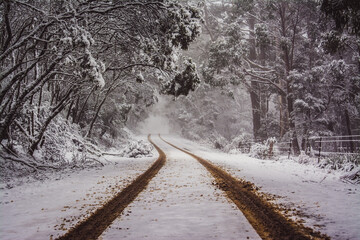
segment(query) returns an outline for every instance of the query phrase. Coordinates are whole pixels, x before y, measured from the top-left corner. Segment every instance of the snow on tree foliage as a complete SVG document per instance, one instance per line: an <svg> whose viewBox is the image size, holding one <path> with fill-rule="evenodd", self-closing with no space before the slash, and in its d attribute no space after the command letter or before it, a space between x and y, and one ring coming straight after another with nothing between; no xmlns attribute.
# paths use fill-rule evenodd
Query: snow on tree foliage
<svg viewBox="0 0 360 240"><path fill-rule="evenodd" d="M358 126L360 122L359 108L359 72L360 68L359 55L359 39L357 34L347 30L355 26L356 14L351 16L347 24L348 29L336 29L333 20L322 15L318 3L306 1L206 1L202 4L204 21L201 38L192 50L193 54L187 54L195 59L204 84L195 93L204 97L202 91L207 91L216 97L211 106L193 96L188 97L195 103L189 104L181 97L177 100L187 105L187 110L178 105L177 115L172 115L183 130L184 135L196 139L211 139L210 132L219 132L218 140L223 136L231 143L240 133L240 127L236 128L230 134L220 128L218 110L229 113L224 119L229 126L234 122L252 123L253 137L257 140L264 140L275 135L281 141L292 141L293 152L297 154L305 150L307 138L313 135L347 135L360 134ZM237 90L249 98L244 98L252 112L252 116L239 112L230 109L230 101L233 105L239 98ZM337 9L342 14L347 11L353 14L356 7L351 1L340 1L344 11ZM214 93L226 92L231 97L226 100ZM195 131L190 134L185 130L189 126L194 126ZM229 108L223 108L223 101L228 101ZM335 2L322 1L334 6ZM206 85L213 90L204 90ZM212 107L214 115L209 114ZM239 103L232 107L239 107ZM248 131L252 128L244 128Z"/></svg>
<svg viewBox="0 0 360 240"><path fill-rule="evenodd" d="M189 91L194 91L200 82L200 79L196 71L196 68L195 63L192 62L191 59L186 59L184 62L184 70L180 73L176 74L173 80L166 83L164 85L162 92L168 94L173 95L177 97L181 95L188 95Z"/></svg>
<svg viewBox="0 0 360 240"><path fill-rule="evenodd" d="M360 5L359 1L345 0L337 1L325 0L321 0L321 9L325 14L333 19L335 24L334 29L337 31L341 32L345 30L352 34L360 35L360 18L359 13L360 9Z"/></svg>
<svg viewBox="0 0 360 240"><path fill-rule="evenodd" d="M84 57L83 56L83 60L80 64L81 68L83 69L82 74L83 78L84 77L88 76L90 80L95 82L97 85L101 87L101 88L105 86L105 81L102 74L102 70L103 68L97 63L95 59L89 51L86 51L86 53Z"/></svg>
<svg viewBox="0 0 360 240"><path fill-rule="evenodd" d="M169 3L170 12L169 19L162 24L161 30L165 33L171 33L171 44L176 47L180 46L182 50L187 50L189 46L189 43L193 41L200 33L201 28L197 19L200 19L200 12L196 8L189 6L185 8L179 8L179 5L176 3Z"/></svg>
<svg viewBox="0 0 360 240"><path fill-rule="evenodd" d="M306 139L312 135L349 135L360 134L360 79L358 5L357 1L321 1L321 8L316 1L264 1L260 0L224 1L201 1L198 7L194 7L199 1L148 0L98 1L7 1L0 1L1 19L0 50L0 140L8 153L16 154L17 148L50 161L50 152L60 156L62 139L51 141L51 132L62 137L69 131L75 131L85 146L100 144L109 147L124 136L121 130L126 126L136 127L148 114L147 108L157 102L157 92L175 96L178 101L173 103L174 112L167 113L188 137L216 142L219 148L236 145L243 131L251 132L256 140L264 140L274 136L285 141L292 140L293 152L305 151ZM180 63L183 56L194 58ZM196 66L200 66L201 76L197 74ZM188 133L189 125L195 130ZM64 124L77 127L66 128ZM191 53L183 51L191 48Z"/></svg>
<svg viewBox="0 0 360 240"><path fill-rule="evenodd" d="M77 134L94 143L106 142L109 136L115 138L120 135L120 129L126 124L129 115L143 115L145 108L154 103L154 94L161 89L160 83L156 81L155 71L161 72L165 76L176 76L176 52L180 49L187 49L200 33L200 10L187 4L169 0L162 1L130 0L118 1L0 1L2 34L0 36L0 78L1 82L0 95L0 140L9 151L20 145L31 154L37 154L46 148L48 144L53 143L53 148L61 148L60 142L52 142L48 137L48 133L53 127L54 122L62 120L79 126ZM191 72L194 68L190 67L184 71L184 79L195 79ZM186 83L185 88L194 89L196 81L192 84ZM127 107L122 109L113 107L114 105ZM60 127L58 132L69 130Z"/></svg>
<svg viewBox="0 0 360 240"><path fill-rule="evenodd" d="M324 33L322 37L321 47L328 53L333 54L340 50L343 50L345 46L346 42L346 37L344 36L339 36L339 34L338 33L334 31L329 31L331 32Z"/></svg>

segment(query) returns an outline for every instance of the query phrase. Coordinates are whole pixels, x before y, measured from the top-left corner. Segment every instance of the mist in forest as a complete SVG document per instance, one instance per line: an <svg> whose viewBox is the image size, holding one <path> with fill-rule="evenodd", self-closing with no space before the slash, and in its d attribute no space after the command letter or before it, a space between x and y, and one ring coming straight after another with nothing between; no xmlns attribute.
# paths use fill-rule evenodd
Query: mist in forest
<svg viewBox="0 0 360 240"><path fill-rule="evenodd" d="M166 111L167 99L165 96L157 96L158 100L158 102L153 106L148 118L147 118L141 123L139 125L140 132L143 134L167 134L171 133L169 123L169 121L165 115Z"/></svg>

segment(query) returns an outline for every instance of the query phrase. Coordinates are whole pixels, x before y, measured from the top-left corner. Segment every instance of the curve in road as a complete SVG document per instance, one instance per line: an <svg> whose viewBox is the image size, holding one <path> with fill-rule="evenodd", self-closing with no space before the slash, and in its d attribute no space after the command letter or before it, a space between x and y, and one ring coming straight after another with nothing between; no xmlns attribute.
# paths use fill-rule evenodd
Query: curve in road
<svg viewBox="0 0 360 240"><path fill-rule="evenodd" d="M104 205L93 213L90 217L86 219L82 222L77 225L64 235L58 238L60 240L84 240L97 239L102 233L122 212L138 195L142 191L144 190L150 181L158 172L164 165L166 161L166 155L157 145L152 142L150 135L148 137L149 142L156 148L159 153L159 157L149 169L141 175L134 180L133 182Z"/></svg>

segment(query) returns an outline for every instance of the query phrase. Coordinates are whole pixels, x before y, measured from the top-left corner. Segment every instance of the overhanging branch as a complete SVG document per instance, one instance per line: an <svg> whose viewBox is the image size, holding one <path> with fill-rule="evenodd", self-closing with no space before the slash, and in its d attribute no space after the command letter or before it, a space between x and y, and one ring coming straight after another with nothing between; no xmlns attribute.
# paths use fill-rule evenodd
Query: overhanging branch
<svg viewBox="0 0 360 240"><path fill-rule="evenodd" d="M279 86L275 83L268 79L257 75L244 69L244 72L248 75L252 77L256 78L262 81L266 82L266 84L269 84L273 86L278 90L281 95L286 96L287 96L287 93Z"/></svg>

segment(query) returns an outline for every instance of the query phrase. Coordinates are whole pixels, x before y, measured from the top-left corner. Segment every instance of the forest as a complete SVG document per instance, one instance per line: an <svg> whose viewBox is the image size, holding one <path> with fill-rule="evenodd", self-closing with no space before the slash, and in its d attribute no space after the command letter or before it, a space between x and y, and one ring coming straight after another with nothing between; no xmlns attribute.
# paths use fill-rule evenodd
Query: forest
<svg viewBox="0 0 360 240"><path fill-rule="evenodd" d="M166 105L159 114L168 119L171 129L189 139L210 142L214 147L225 150L241 143L267 141L291 142L291 151L295 156L311 148L311 138L344 135L351 139L360 133L360 2L355 0L298 0L294 1L276 0L178 0L105 0L101 1L81 0L42 1L28 0L3 0L0 4L0 115L1 168L15 169L25 167L32 170L63 167L71 165L102 164L95 159L110 149L131 144L131 148L149 148L144 142L130 142L132 134L139 134L139 127L151 114L152 109L161 99ZM352 152L358 151L352 140L350 146Z"/></svg>

